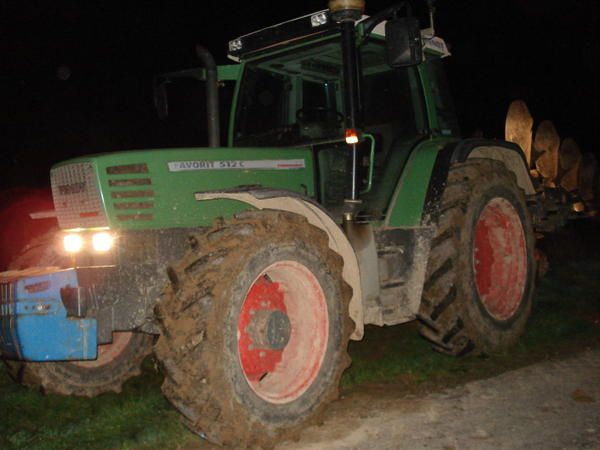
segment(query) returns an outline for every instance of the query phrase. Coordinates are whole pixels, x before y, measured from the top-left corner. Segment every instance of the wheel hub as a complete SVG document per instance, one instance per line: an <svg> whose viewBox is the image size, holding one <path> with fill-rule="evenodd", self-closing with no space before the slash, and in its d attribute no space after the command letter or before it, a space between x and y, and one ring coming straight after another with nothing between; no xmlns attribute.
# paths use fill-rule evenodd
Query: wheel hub
<svg viewBox="0 0 600 450"><path fill-rule="evenodd" d="M295 400L309 388L316 378L323 362L327 348L329 323L327 305L324 293L317 279L306 266L294 261L285 260L276 262L267 267L255 280L250 287L242 304L237 324L238 354L242 372L252 390L261 398L272 403L285 403Z"/></svg>
<svg viewBox="0 0 600 450"><path fill-rule="evenodd" d="M286 313L280 310L259 310L254 313L253 318L248 329L249 334L256 347L260 349L277 350L283 350L289 342L291 331L291 325L288 317Z"/></svg>

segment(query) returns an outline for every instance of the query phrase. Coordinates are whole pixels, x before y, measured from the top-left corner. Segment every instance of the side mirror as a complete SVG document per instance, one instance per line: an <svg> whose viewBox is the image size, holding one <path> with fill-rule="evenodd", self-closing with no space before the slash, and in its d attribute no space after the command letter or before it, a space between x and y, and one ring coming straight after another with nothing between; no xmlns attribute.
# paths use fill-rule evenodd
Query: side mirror
<svg viewBox="0 0 600 450"><path fill-rule="evenodd" d="M423 57L422 43L421 39L420 26L417 18L408 16L387 21L385 28L386 38L387 61L390 67L397 68L407 67L421 64Z"/></svg>
<svg viewBox="0 0 600 450"><path fill-rule="evenodd" d="M166 86L166 81L162 80L164 81L159 82L155 82L154 89L154 103L159 119L165 119L168 115L169 111L168 102L168 96Z"/></svg>

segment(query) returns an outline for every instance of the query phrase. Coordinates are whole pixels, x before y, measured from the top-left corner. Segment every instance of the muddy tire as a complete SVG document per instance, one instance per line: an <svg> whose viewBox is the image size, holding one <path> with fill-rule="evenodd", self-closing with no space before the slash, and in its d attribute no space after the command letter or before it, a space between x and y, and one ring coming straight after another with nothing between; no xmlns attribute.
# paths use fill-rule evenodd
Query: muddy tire
<svg viewBox="0 0 600 450"><path fill-rule="evenodd" d="M482 159L474 159L451 167L441 201L435 236L433 240L419 316L421 334L434 344L434 349L453 355L488 353L506 348L515 343L523 332L531 311L536 272L532 224L523 193L516 183L514 175L500 162Z"/></svg>
<svg viewBox="0 0 600 450"><path fill-rule="evenodd" d="M95 361L44 363L28 363L17 361L4 361L8 374L16 381L29 387L39 389L46 393L91 397L107 392L120 392L124 383L129 379L140 374L143 359L152 352L154 337L146 334L133 332L113 333L113 343L98 346L98 357ZM53 229L47 233L32 240L10 264L9 270L20 270L33 267L53 267L64 268L69 266L69 260L54 249L57 244L57 230Z"/></svg>
<svg viewBox="0 0 600 450"><path fill-rule="evenodd" d="M29 387L41 389L44 393L53 394L92 397L108 392L120 392L125 381L141 373L141 365L145 357L152 353L153 337L144 333L128 332L114 332L113 337L113 343L99 346L99 355L97 360L92 361L48 363L24 363L13 361L6 361L11 376L18 382Z"/></svg>
<svg viewBox="0 0 600 450"><path fill-rule="evenodd" d="M343 259L329 249L327 235L298 215L273 211L254 211L241 214L226 222L217 222L210 230L192 238L193 248L178 266L169 270L171 284L155 309L163 331L154 350L165 375L162 391L182 415L184 423L193 431L220 445L270 447L281 440L295 437L302 427L317 420L327 404L337 397L340 377L350 361L346 351L351 330L348 307L352 289L342 280Z"/></svg>

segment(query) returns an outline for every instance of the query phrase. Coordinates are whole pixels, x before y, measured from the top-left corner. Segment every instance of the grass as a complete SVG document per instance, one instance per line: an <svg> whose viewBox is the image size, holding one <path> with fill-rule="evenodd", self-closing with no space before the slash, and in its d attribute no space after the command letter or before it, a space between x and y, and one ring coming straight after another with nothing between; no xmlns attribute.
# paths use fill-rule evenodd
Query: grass
<svg viewBox="0 0 600 450"><path fill-rule="evenodd" d="M93 399L70 398L51 395L45 396L17 385L11 381L5 373L0 373L0 408L2 415L0 422L0 449L40 449L56 450L80 448L112 448L133 449L176 448L181 436L187 436L187 432L179 422L178 415L160 393L161 376L152 368L151 360L147 360L143 375L127 383L122 394L105 394Z"/></svg>
<svg viewBox="0 0 600 450"><path fill-rule="evenodd" d="M418 338L415 324L379 329L370 326L363 341L351 343L349 351L354 364L344 375L341 386L348 390L368 383L389 383L404 384L407 390L429 389L432 385L441 383L446 385L495 374L540 360L566 355L587 347L600 347L600 261L593 260L575 263L569 262L557 266L541 281L534 298L534 310L526 331L516 346L507 351L483 357L453 358L431 351L428 342Z"/></svg>
<svg viewBox="0 0 600 450"><path fill-rule="evenodd" d="M364 341L351 343L350 350L354 365L344 374L342 384L345 392L368 389L373 385L384 384L399 395L408 391L428 390L495 374L540 360L569 354L586 347L600 347L600 262L597 258L589 261L560 262L540 284L535 297L535 308L527 331L519 343L509 351L482 358L454 359L431 351L428 343L417 336L414 325L383 328L369 327ZM127 383L122 394L106 394L93 399L83 399L46 396L14 384L0 369L0 448L5 449L134 449L166 448L173 449L191 444L193 438L179 422L177 414L160 393L161 376L155 371L151 360L146 360L143 375Z"/></svg>

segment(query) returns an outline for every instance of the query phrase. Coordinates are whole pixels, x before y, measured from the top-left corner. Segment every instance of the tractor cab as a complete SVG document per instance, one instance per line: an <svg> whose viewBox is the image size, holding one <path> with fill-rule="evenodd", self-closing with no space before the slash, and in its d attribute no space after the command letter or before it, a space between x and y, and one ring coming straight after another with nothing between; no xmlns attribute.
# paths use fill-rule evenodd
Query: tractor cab
<svg viewBox="0 0 600 450"><path fill-rule="evenodd" d="M345 108L343 66L339 34L335 33L310 44L245 61L233 123L230 144L235 147L260 146L309 146L313 148L318 167L318 201L330 210L344 206L351 173L351 156L346 139L346 133L353 133L345 125ZM417 140L426 134L427 126L418 72L415 67L393 69L387 64L385 43L382 38L372 38L359 47L361 94L360 116L361 130L356 132L361 162L358 198L366 197L369 193L380 189L383 169L399 174L399 165Z"/></svg>
<svg viewBox="0 0 600 450"><path fill-rule="evenodd" d="M419 142L433 134L449 137L458 137L458 128L444 76L441 59L449 54L446 43L426 30L418 32L425 45L414 48L407 44L403 49L412 51L412 57L400 64L393 59L403 38L414 31L415 20L403 21L394 28L390 28L385 19L392 18L400 12L391 8L373 17L361 16L348 28L336 20L334 11L325 10L257 31L230 41L228 57L240 65L217 67L219 81L235 78L236 84L227 136L227 146L236 148L277 147L308 147L312 149L316 168L315 199L339 219L350 209L364 218L381 219L384 215L403 168L411 152ZM157 80L157 105L164 105L164 83L182 75L203 79L202 69L162 75ZM386 28L391 30L393 42L386 40ZM348 53L348 34L354 44Z"/></svg>

